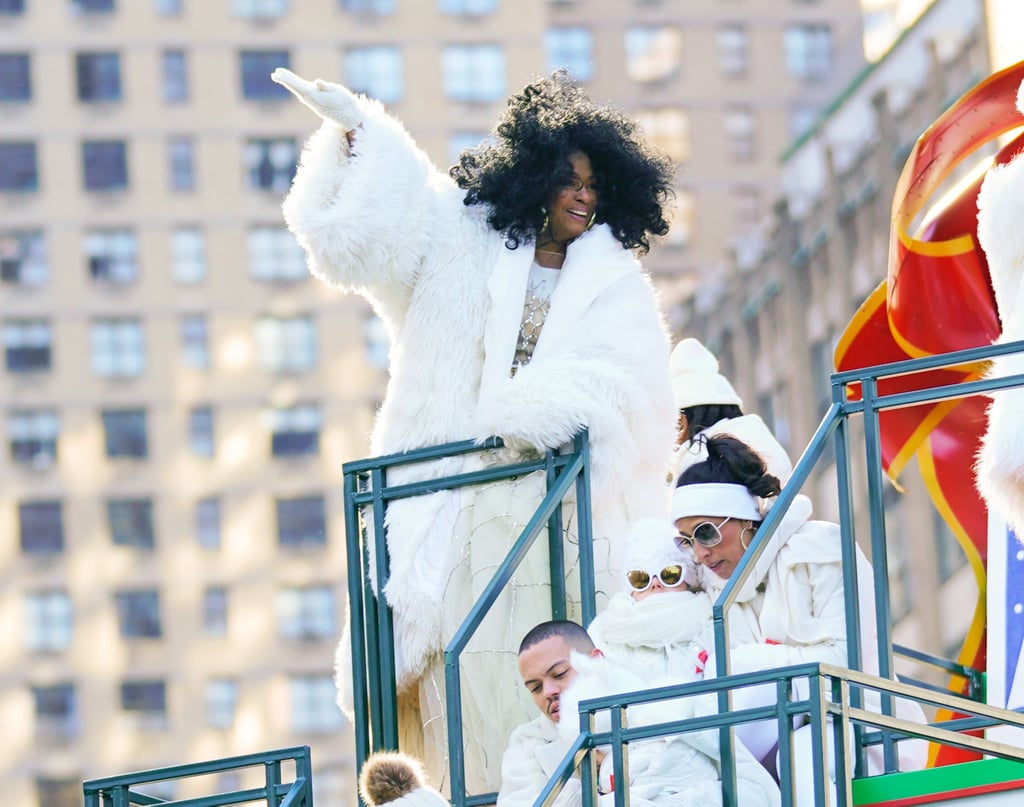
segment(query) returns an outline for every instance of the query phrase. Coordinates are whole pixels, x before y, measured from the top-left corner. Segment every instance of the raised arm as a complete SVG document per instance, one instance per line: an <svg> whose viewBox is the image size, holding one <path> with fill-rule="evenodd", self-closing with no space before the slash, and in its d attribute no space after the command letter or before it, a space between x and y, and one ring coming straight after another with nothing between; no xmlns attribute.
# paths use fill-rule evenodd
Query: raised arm
<svg viewBox="0 0 1024 807"><path fill-rule="evenodd" d="M282 205L286 222L306 251L311 271L327 283L352 290L368 290L372 296L396 295L408 296L425 255L439 240L449 236L461 219L461 192L435 168L398 121L386 113L379 102L354 94L341 85L320 80L308 81L280 67L271 76L324 120L305 145L293 187Z"/></svg>

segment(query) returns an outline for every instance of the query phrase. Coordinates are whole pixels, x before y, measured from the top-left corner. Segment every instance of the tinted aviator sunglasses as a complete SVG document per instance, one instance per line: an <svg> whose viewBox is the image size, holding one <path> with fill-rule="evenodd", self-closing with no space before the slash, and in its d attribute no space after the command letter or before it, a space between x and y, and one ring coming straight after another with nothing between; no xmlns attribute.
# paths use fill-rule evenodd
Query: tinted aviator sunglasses
<svg viewBox="0 0 1024 807"><path fill-rule="evenodd" d="M640 592L648 590L653 583L654 579L658 579L665 588L673 588L679 586L683 581L684 570L680 564L673 564L652 575L645 570L638 569L627 571L626 576L628 581L633 590Z"/></svg>
<svg viewBox="0 0 1024 807"><path fill-rule="evenodd" d="M694 549L696 544L707 549L716 546L722 542L723 536L719 529L733 517L726 517L717 525L709 521L702 522L695 527L691 535L680 534L676 536L675 540L678 547Z"/></svg>

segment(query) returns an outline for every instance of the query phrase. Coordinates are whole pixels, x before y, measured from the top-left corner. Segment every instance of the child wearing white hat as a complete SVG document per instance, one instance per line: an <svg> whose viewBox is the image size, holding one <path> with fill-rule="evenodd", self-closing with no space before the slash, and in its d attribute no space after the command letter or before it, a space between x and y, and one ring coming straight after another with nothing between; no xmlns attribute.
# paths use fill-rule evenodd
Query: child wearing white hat
<svg viewBox="0 0 1024 807"><path fill-rule="evenodd" d="M588 630L596 646L607 656L649 676L666 677L681 681L692 681L702 677L713 643L711 631L711 600L705 592L698 589L698 576L694 558L675 544L676 528L667 519L649 518L637 521L628 534L625 551L623 589L611 597L605 609L593 620Z"/></svg>
<svg viewBox="0 0 1024 807"><path fill-rule="evenodd" d="M706 450L698 435L731 434L753 448L764 459L769 471L785 485L792 473L792 463L786 451L759 416L742 412L742 401L729 381L720 372L718 359L696 338L685 338L677 344L670 357L670 371L674 397L679 414L677 446L672 463L673 483L686 468L706 457Z"/></svg>

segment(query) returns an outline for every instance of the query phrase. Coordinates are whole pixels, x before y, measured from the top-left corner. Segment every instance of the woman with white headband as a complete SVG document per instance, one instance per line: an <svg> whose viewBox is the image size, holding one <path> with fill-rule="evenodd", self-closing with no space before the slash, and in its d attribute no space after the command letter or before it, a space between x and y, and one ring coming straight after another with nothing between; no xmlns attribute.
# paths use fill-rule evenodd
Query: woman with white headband
<svg viewBox="0 0 1024 807"><path fill-rule="evenodd" d="M818 661L846 668L848 661L840 530L837 524L810 520L811 500L797 495L741 589L728 615L731 637L730 672L736 674ZM704 585L714 601L736 568L780 489L779 479L767 472L763 459L747 445L727 434L706 438L707 458L687 468L679 478L673 497L672 517L679 532L678 545L691 551L704 570ZM862 668L877 674L876 620L871 566L858 548L857 554ZM793 735L797 805L814 804L810 725L798 728ZM777 726L774 721L740 725L735 732L754 755L770 768L776 764ZM738 689L733 696L734 707L741 708L774 701L774 686ZM905 742L899 745L901 770L923 767L926 748L922 743ZM899 701L897 711L902 716L924 720L919 708ZM868 761L879 764L880 746L874 746ZM806 681L797 681L798 697L806 697Z"/></svg>

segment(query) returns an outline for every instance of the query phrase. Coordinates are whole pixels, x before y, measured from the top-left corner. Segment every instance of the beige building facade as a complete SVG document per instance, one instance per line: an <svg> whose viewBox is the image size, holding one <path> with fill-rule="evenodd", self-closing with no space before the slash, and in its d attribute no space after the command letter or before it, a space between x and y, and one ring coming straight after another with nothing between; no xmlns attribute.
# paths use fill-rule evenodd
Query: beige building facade
<svg viewBox="0 0 1024 807"><path fill-rule="evenodd" d="M892 199L903 163L918 136L956 99L993 70L984 3L939 0L927 8L876 64L858 76L806 135L786 151L783 176L784 192L755 236L762 244L755 253L735 256L728 279L714 298L690 300L686 329L703 335L750 409L764 416L795 458L803 450L831 402L830 376L836 343L860 304L886 276ZM971 627L979 588L961 547L932 504L915 462L895 485L885 485L888 567L895 642L944 658L955 660ZM859 541L868 547L864 439L859 419L852 419L850 446ZM837 519L835 459L820 463L804 491L813 497L819 517ZM947 678L933 668L901 667L939 683Z"/></svg>
<svg viewBox="0 0 1024 807"><path fill-rule="evenodd" d="M383 100L440 166L485 135L510 92L551 67L566 66L593 94L636 115L651 138L679 160L679 202L673 232L647 259L678 322L699 279L720 275L724 251L782 187L778 154L861 62L857 0L574 1L447 0L0 0L0 318L5 352L0 377L0 413L8 449L0 454L0 623L8 640L0 652L0 785L10 805L79 805L82 778L306 743L312 747L318 801L343 804L354 798L350 729L333 704L332 657L345 613L341 464L368 453L368 432L386 384L387 344L367 305L309 280L300 251L282 225L280 208L300 146L317 121L267 78L273 66L343 81Z"/></svg>

